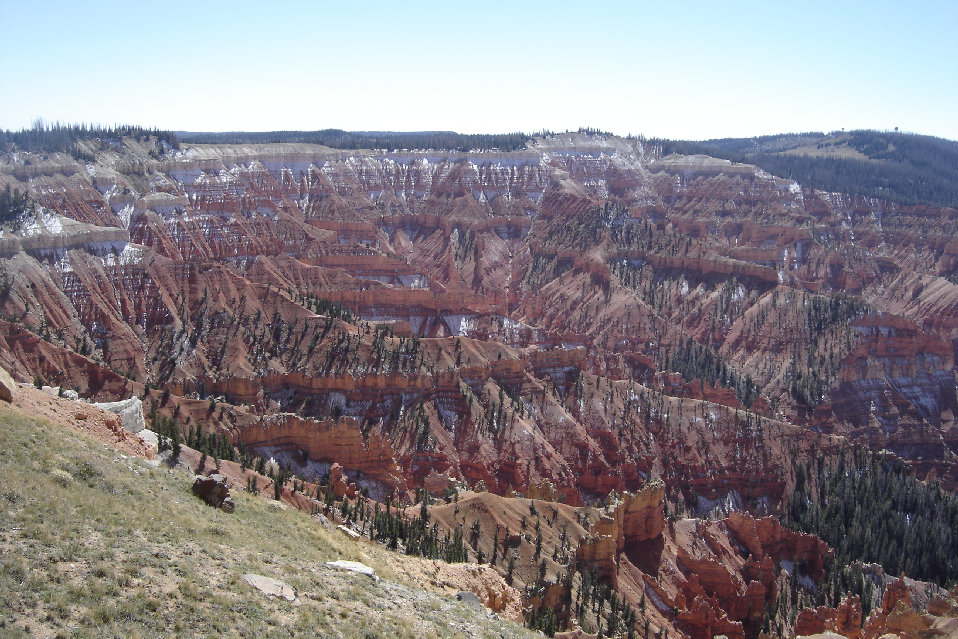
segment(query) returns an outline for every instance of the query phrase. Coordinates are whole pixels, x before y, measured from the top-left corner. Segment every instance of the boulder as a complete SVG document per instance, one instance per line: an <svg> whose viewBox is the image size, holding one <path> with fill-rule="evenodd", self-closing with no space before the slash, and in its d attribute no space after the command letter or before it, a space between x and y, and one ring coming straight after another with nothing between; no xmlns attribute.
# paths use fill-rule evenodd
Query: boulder
<svg viewBox="0 0 958 639"><path fill-rule="evenodd" d="M208 505L220 508L229 514L235 511L235 504L230 495L226 478L220 474L215 474L208 477L201 475L196 478L192 487L192 492L198 497L204 500Z"/></svg>
<svg viewBox="0 0 958 639"><path fill-rule="evenodd" d="M16 388L17 384L6 370L0 367L0 400L8 402L12 402L13 395Z"/></svg>
<svg viewBox="0 0 958 639"><path fill-rule="evenodd" d="M137 397L132 397L128 399L115 402L97 403L93 405L104 410L117 414L119 417L124 429L132 433L138 433L145 429L145 422L142 401Z"/></svg>
<svg viewBox="0 0 958 639"><path fill-rule="evenodd" d="M326 565L342 570L353 572L367 576L378 582L378 578L375 574L375 570L371 567L360 562L346 560L328 561Z"/></svg>
<svg viewBox="0 0 958 639"><path fill-rule="evenodd" d="M268 595L282 598L293 603L297 598L295 590L288 584L282 581L261 575L251 574L246 574L242 577L246 582L255 588Z"/></svg>
<svg viewBox="0 0 958 639"><path fill-rule="evenodd" d="M158 450L159 444L158 438L155 432L148 429L144 429L138 433L136 433L138 437L153 449L154 453Z"/></svg>

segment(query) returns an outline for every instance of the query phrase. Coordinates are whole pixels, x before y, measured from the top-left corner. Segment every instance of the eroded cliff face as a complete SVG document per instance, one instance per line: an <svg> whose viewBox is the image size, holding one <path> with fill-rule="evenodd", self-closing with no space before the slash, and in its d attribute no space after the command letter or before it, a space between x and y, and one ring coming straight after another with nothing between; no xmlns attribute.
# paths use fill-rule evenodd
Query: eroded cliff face
<svg viewBox="0 0 958 639"><path fill-rule="evenodd" d="M902 458L911 460L921 476L931 473L952 489L958 481L955 464L956 413L958 409L954 370L954 349L951 341L897 316L883 314L862 318L853 322L851 327L860 335L859 344L843 359L840 380L830 391L826 402L816 410L813 424L822 431L843 433L864 441L875 450L890 450Z"/></svg>
<svg viewBox="0 0 958 639"><path fill-rule="evenodd" d="M366 487L404 504L424 485L440 495L466 484L491 491L469 507L503 527L524 559L517 582L536 583L534 563L518 514L491 501L514 493L556 503L547 542L563 562L546 556L546 573L556 580L569 561L592 567L635 606L645 599L654 624L690 636L753 635L782 563L805 555L810 579L818 579L826 548L767 519L789 493L794 460L837 454L856 441L892 451L949 488L958 486L955 350L958 339L958 214L949 209L901 206L867 198L813 191L751 167L703 157L662 157L640 140L564 133L535 140L524 152L342 151L307 145L197 146L156 158L142 142L104 145L87 166L62 156L2 159L0 181L30 192L37 209L0 238L0 363L22 382L37 378L104 400L142 394L158 412L284 460L315 480L336 466L338 495ZM851 599L827 621L837 628L855 625ZM592 510L614 491L622 499L612 509ZM535 594L540 605L561 596L561 587ZM493 550L487 537L475 543L489 557ZM710 513L713 522L681 518ZM555 522L567 523L565 544Z"/></svg>
<svg viewBox="0 0 958 639"><path fill-rule="evenodd" d="M385 494L391 495L394 491L407 489L401 470L395 463L395 454L388 440L375 436L365 436L356 420L345 418L333 421L305 420L293 414L277 414L263 417L259 425L242 428L238 434L238 441L254 449L269 449L272 453L283 452L295 455L301 454L305 460L335 460L339 464L381 484L386 489Z"/></svg>
<svg viewBox="0 0 958 639"><path fill-rule="evenodd" d="M614 588L617 584L619 557L627 546L632 547L643 542L652 541L661 536L665 526L664 509L665 486L663 482L656 480L649 483L636 493L626 492L611 513L602 513L596 523L591 528L589 536L580 543L576 550L576 560L581 564L598 567L600 574L609 579Z"/></svg>
<svg viewBox="0 0 958 639"><path fill-rule="evenodd" d="M801 611L794 627L796 636L814 635L829 632L851 639L874 639L885 636L895 636L905 638L915 638L933 636L953 636L958 629L958 590L943 591L920 603L913 601L912 591L925 591L928 585L920 582L908 582L903 578L892 580L887 586L879 604L867 617L863 618L862 603L858 596L848 596L835 608L808 608Z"/></svg>
<svg viewBox="0 0 958 639"><path fill-rule="evenodd" d="M1 312L55 345L81 354L136 381L203 398L212 394L263 415L282 410L320 421L339 415L353 417L388 442L409 486L436 470L504 492L547 481L574 504L637 487L654 473L695 508L727 503L760 510L780 500L789 480L772 457L841 446L827 432L885 446L952 485L955 471L954 374L956 288L945 279L954 242L932 240L952 231L952 212L809 191L750 167L701 157L660 158L638 141L568 133L538 140L524 152L347 152L306 145L201 146L153 159L134 143L103 150L89 167L53 157L31 168L8 162L2 180L30 190L41 212L2 240L9 285ZM83 388L91 383L50 366L50 379ZM837 295L855 296L856 304L820 314ZM330 317L331 302L351 311L354 317ZM210 426L239 435L234 426L214 420ZM715 353L708 362L690 343Z"/></svg>
<svg viewBox="0 0 958 639"><path fill-rule="evenodd" d="M777 577L785 566L804 565L803 579L822 584L824 564L833 552L817 538L786 530L773 518L755 519L748 514L734 513L722 521L694 519L667 520L665 516L665 485L653 480L636 493L625 493L613 504L601 510L586 513L591 525L576 534L575 566L579 573L593 574L613 588L629 605L641 611L640 628L647 622L655 633L664 628L683 636L706 637L722 634L731 637L757 637L767 607L777 598ZM555 596L552 606L561 611L565 605L571 613L572 592ZM539 503L536 508L549 522L550 503ZM557 581L575 590L576 580ZM533 600L532 605L547 605L544 601ZM553 522L548 530L559 527ZM577 515L576 524L583 520Z"/></svg>

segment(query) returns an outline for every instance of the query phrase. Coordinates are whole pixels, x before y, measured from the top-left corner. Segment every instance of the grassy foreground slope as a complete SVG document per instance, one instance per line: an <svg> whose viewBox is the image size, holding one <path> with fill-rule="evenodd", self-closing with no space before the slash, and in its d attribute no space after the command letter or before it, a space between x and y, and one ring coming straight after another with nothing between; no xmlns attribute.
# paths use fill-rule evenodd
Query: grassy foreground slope
<svg viewBox="0 0 958 639"><path fill-rule="evenodd" d="M327 531L304 513L234 490L237 507L233 515L208 507L191 495L189 475L126 456L97 441L31 418L5 405L0 407L0 637L73 637L235 636L240 637L514 637L533 636L516 624L398 581L394 556L374 544L353 542L335 530ZM242 580L247 572L281 579L296 588L297 602L265 596ZM338 559L361 561L375 568L381 581L328 567L325 562Z"/></svg>

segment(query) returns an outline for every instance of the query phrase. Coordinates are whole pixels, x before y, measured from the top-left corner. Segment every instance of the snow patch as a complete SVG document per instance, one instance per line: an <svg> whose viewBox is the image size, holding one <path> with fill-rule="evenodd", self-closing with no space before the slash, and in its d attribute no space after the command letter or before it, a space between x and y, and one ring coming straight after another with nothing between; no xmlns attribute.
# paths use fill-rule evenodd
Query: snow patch
<svg viewBox="0 0 958 639"><path fill-rule="evenodd" d="M800 184L796 182L791 182L788 187L788 191L796 197L797 199L802 200L803 196L802 188Z"/></svg>
<svg viewBox="0 0 958 639"><path fill-rule="evenodd" d="M317 482L328 475L333 462L325 461L307 460L301 452L278 447L264 446L256 446L256 451L263 454L275 468L290 467L299 475L309 480Z"/></svg>
<svg viewBox="0 0 958 639"><path fill-rule="evenodd" d="M817 586L813 580L806 574L797 574L797 581L806 589L813 593L817 592ZM795 567L793 562L789 560L783 560L779 563L788 575L792 575L795 570Z"/></svg>
<svg viewBox="0 0 958 639"><path fill-rule="evenodd" d="M111 243L120 246L119 250L115 246L101 258L105 266L114 267L119 266L136 265L142 262L145 251L145 247L128 243Z"/></svg>
<svg viewBox="0 0 958 639"><path fill-rule="evenodd" d="M42 207L38 207L38 212L35 218L27 221L21 228L20 234L24 237L29 237L45 233L57 235L62 233L63 227L61 219L59 215Z"/></svg>
<svg viewBox="0 0 958 639"><path fill-rule="evenodd" d="M399 275L397 279L406 289L428 289L429 285L428 277L420 274L414 274L410 275Z"/></svg>
<svg viewBox="0 0 958 639"><path fill-rule="evenodd" d="M648 585L643 583L645 594L659 612L663 614L670 615L672 614L672 608L665 603L658 595L655 590Z"/></svg>
<svg viewBox="0 0 958 639"><path fill-rule="evenodd" d="M118 218L120 219L124 228L129 229L133 214L134 210L134 206L132 204L128 204L119 211L117 213Z"/></svg>
<svg viewBox="0 0 958 639"><path fill-rule="evenodd" d="M457 412L445 406L443 402L440 401L435 404L442 419L445 427L454 437L455 435L455 428L458 416Z"/></svg>
<svg viewBox="0 0 958 639"><path fill-rule="evenodd" d="M456 336L466 336L476 329L475 325L476 315L446 315L444 319L451 333Z"/></svg>
<svg viewBox="0 0 958 639"><path fill-rule="evenodd" d="M732 490L728 494L712 499L708 499L698 494L696 500L696 510L700 515L718 519L726 517L731 511L741 511L745 509L744 501L741 495L738 491Z"/></svg>
<svg viewBox="0 0 958 639"><path fill-rule="evenodd" d="M505 342L522 342L526 332L527 331L533 330L532 326L503 316L499 316L502 323L504 338Z"/></svg>

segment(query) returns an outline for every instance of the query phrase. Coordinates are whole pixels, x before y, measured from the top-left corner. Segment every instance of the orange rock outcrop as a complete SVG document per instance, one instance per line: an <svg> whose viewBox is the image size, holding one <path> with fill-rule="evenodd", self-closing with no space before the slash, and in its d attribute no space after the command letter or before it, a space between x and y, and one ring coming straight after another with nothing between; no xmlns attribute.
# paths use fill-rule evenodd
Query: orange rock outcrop
<svg viewBox="0 0 958 639"><path fill-rule="evenodd" d="M314 421L287 414L264 417L257 426L245 428L238 433L238 440L251 448L260 447L301 451L311 460L325 460L340 465L340 472L343 467L357 471L390 487L405 490L405 482L401 471L394 462L395 455L389 442L374 434L364 437L356 420L345 418L333 421Z"/></svg>

